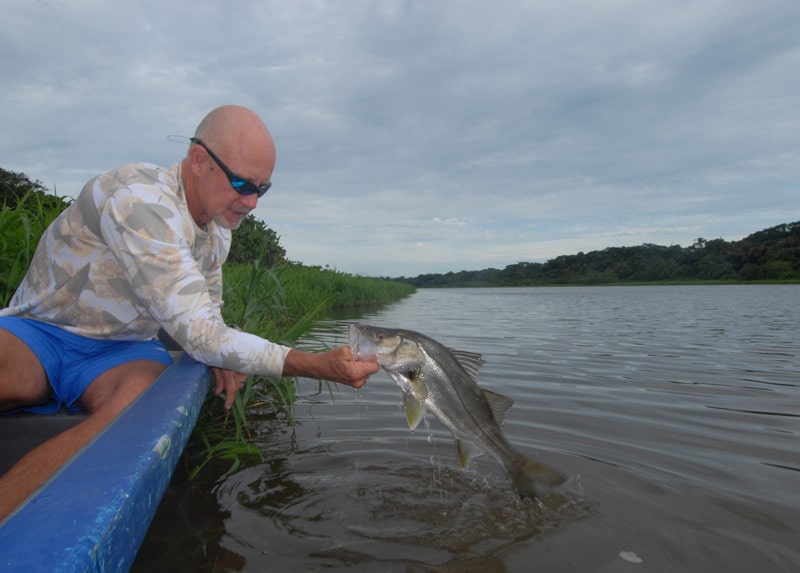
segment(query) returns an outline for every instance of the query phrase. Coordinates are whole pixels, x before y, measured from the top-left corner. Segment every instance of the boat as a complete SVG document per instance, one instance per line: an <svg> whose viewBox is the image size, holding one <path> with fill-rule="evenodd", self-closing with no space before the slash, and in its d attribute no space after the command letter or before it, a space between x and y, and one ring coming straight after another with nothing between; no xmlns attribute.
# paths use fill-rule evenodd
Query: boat
<svg viewBox="0 0 800 573"><path fill-rule="evenodd" d="M130 569L197 419L212 380L210 368L181 353L174 363L144 392L84 448L73 456L39 488L0 523L0 570L7 573L37 571L126 571ZM81 415L58 414L49 416L15 415L0 417L0 471L5 471L32 446L80 421Z"/></svg>

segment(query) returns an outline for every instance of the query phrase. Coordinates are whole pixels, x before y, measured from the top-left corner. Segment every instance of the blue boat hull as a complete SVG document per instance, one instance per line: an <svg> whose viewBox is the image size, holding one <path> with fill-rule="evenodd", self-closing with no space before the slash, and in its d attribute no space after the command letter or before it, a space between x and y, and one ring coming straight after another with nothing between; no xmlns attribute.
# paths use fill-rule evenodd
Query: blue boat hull
<svg viewBox="0 0 800 573"><path fill-rule="evenodd" d="M207 367L184 355L146 391L85 448L69 461L13 513L0 523L0 571L128 571L131 566L196 421L211 381L211 374Z"/></svg>

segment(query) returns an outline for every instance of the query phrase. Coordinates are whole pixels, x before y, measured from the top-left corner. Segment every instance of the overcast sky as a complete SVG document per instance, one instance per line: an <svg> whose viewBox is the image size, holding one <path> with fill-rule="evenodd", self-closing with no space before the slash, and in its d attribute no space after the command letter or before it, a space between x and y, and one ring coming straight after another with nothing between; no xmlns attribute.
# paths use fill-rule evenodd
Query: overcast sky
<svg viewBox="0 0 800 573"><path fill-rule="evenodd" d="M760 229L800 219L800 5L797 0L474 0L286 0L282 1L160 0L0 0L0 168L22 172L64 195L75 196L88 178L127 162L147 161L168 165L182 158L186 145L168 140L169 135L190 135L207 110L235 102L260 112L276 139L279 156L272 187L254 213L278 233L290 259L371 276L413 276L423 273L482 269L606 248L647 243L690 245L696 238L736 240Z"/></svg>

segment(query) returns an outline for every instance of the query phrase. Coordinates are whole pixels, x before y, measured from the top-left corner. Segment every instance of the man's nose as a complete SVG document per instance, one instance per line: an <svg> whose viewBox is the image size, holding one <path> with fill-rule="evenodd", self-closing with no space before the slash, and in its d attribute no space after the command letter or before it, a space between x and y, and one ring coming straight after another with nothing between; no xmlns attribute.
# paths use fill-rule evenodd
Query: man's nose
<svg viewBox="0 0 800 573"><path fill-rule="evenodd" d="M241 203L251 210L257 206L258 198L257 194L253 194L240 196Z"/></svg>

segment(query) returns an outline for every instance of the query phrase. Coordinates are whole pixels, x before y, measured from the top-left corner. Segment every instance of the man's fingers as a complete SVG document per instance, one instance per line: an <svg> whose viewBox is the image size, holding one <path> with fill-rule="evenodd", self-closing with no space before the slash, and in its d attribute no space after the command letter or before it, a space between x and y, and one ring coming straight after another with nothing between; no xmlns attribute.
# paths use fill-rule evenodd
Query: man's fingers
<svg viewBox="0 0 800 573"><path fill-rule="evenodd" d="M225 409L230 409L234 402L236 394L246 384L247 375L239 373L229 370L214 368L215 378L215 395L220 396L224 391L225 395L225 400L224 405Z"/></svg>

